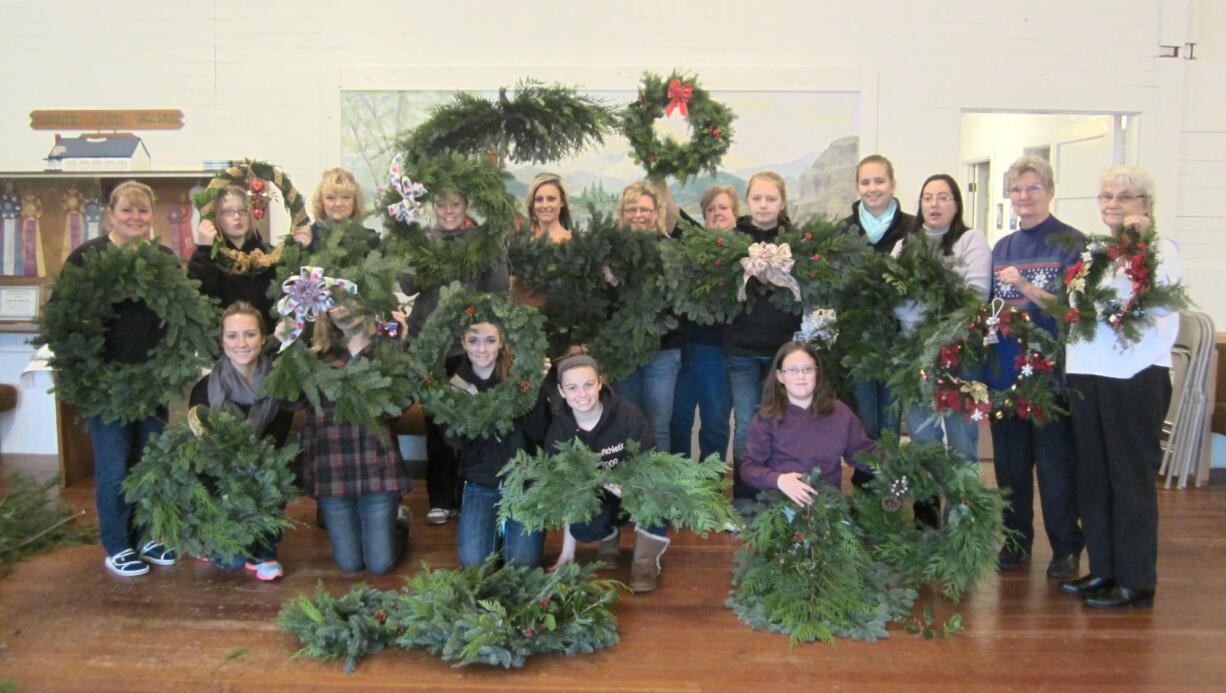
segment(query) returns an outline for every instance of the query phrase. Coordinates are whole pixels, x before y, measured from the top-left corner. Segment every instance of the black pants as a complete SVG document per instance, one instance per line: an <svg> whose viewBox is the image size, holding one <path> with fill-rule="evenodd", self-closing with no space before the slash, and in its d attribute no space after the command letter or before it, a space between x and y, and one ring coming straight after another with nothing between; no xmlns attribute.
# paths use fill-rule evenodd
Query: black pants
<svg viewBox="0 0 1226 693"><path fill-rule="evenodd" d="M441 508L449 510L458 510L462 495L462 482L459 477L458 459L455 451L446 444L442 430L427 412L425 416L427 457L426 477L429 508ZM447 356L445 367L448 377L452 376L458 368L463 356Z"/></svg>
<svg viewBox="0 0 1226 693"><path fill-rule="evenodd" d="M1046 533L1054 556L1080 552L1084 545L1084 539L1078 523L1077 502L1077 468L1070 422L1064 417L1054 417L1041 426L1015 417L991 421L995 468L998 487L1010 489L1009 504L1004 513L1004 526L1017 533L1017 540L1023 550L1030 551L1033 541L1034 476L1037 470L1040 501Z"/></svg>
<svg viewBox="0 0 1226 693"><path fill-rule="evenodd" d="M1072 401L1072 419L1078 454L1079 507L1084 525L1091 575L1114 579L1122 585L1134 589L1153 589L1156 584L1157 534L1158 520L1156 475L1162 461L1161 431L1172 393L1168 367L1152 366L1127 379L1068 374L1068 385L1081 393Z"/></svg>

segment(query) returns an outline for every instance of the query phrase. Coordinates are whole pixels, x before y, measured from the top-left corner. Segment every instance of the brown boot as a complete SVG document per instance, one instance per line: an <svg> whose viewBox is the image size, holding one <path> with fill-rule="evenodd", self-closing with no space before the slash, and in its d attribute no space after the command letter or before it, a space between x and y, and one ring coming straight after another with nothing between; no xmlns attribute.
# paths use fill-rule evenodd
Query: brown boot
<svg viewBox="0 0 1226 693"><path fill-rule="evenodd" d="M656 590L661 569L660 558L669 545L670 541L667 537L661 538L636 528L636 536L633 562L629 587L633 592L647 592Z"/></svg>
<svg viewBox="0 0 1226 693"><path fill-rule="evenodd" d="M620 530L616 527L610 536L606 537L599 542L597 549L597 560L606 562L612 564L616 564L620 557Z"/></svg>

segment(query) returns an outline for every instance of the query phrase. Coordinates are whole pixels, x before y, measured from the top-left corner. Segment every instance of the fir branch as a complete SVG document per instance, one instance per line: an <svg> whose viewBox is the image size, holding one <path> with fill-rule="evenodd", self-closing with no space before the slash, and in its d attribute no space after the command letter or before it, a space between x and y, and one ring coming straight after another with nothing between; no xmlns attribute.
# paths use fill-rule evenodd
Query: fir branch
<svg viewBox="0 0 1226 693"><path fill-rule="evenodd" d="M720 530L734 521L735 515L724 492L732 487L732 479L726 479L728 465L719 454L713 454L696 464L687 456L657 451L638 452L635 441L627 444L627 458L608 472L610 481L622 489L622 508L638 526L647 527L659 525L666 521L675 527L687 527L699 535Z"/></svg>
<svg viewBox="0 0 1226 693"><path fill-rule="evenodd" d="M4 492L0 497L0 575L7 573L15 563L24 558L50 549L61 544L93 542L93 533L91 529L73 526L72 522L84 514L73 510L54 497L60 479L56 475L41 484L22 472L6 476Z"/></svg>

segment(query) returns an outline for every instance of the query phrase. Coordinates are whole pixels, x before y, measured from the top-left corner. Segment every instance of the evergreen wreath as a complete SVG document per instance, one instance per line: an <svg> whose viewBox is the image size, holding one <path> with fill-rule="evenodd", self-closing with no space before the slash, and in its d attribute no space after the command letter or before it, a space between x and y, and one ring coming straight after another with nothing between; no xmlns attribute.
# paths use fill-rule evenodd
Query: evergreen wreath
<svg viewBox="0 0 1226 693"><path fill-rule="evenodd" d="M849 234L841 223L822 218L815 218L798 227L782 228L775 242L789 245L794 263L791 272L801 288L801 300L798 304L790 292L778 290L771 291L770 300L776 307L794 314L803 314L805 308L832 305L837 299L839 290L843 285L845 268L858 266L872 251L862 236Z"/></svg>
<svg viewBox="0 0 1226 693"><path fill-rule="evenodd" d="M4 489L0 493L0 577L8 573L13 564L25 558L64 544L79 543L91 543L96 539L94 530L75 523L86 511L75 511L56 497L60 479L58 474L41 483L25 473L15 472L4 477Z"/></svg>
<svg viewBox="0 0 1226 693"><path fill-rule="evenodd" d="M864 540L863 531L851 521L848 502L841 492L823 480L819 469L804 478L817 491L810 506L800 509L777 490L760 495L765 507L750 520L742 535L746 543L736 554L738 565L733 576L734 592L726 604L751 628L787 634L792 645L818 640L832 645L836 636L873 642L888 637L887 624L907 617L918 595L914 588L896 584L900 581L876 562Z"/></svg>
<svg viewBox="0 0 1226 693"><path fill-rule="evenodd" d="M740 281L740 259L747 256L751 238L746 234L731 230L707 230L694 225L685 226L681 237L662 244L660 250L665 285L673 311L698 324L707 325L720 325L730 322L744 311L746 305L738 300L737 291Z"/></svg>
<svg viewBox="0 0 1226 693"><path fill-rule="evenodd" d="M589 225L576 231L570 241L559 244L517 233L509 251L513 274L547 302L542 306L551 353L563 353L571 345L586 344L606 377L613 381L625 379L659 350L661 337L678 324L675 317L668 312L669 298L664 288L661 246L673 242L653 234L632 230L593 210ZM615 288L603 277L606 268L617 281Z"/></svg>
<svg viewBox="0 0 1226 693"><path fill-rule="evenodd" d="M1041 425L1054 415L1065 413L1057 395L1059 385L1054 372L1061 347L1054 337L1033 322L1028 312L1011 306L1006 308L998 298L995 303L966 307L952 314L929 333L920 350L910 363L891 372L887 383L901 401L919 402L939 414L948 411L957 412L977 422L988 415L999 421L1007 416L1016 416ZM1018 372L1009 389L990 389L984 382L963 377L966 368L974 371L1003 366L993 361L994 344L1003 338L1016 338L1022 348L1013 366Z"/></svg>
<svg viewBox="0 0 1226 693"><path fill-rule="evenodd" d="M155 415L157 410L180 397L182 388L198 379L202 369L215 362L217 310L199 291L199 282L186 278L176 257L157 244L141 241L134 246L108 245L103 252L86 252L81 266L66 263L55 283L51 299L44 306L39 335L31 342L36 346L48 345L53 352L49 365L59 373L53 389L61 400L76 406L81 417L101 416L105 421L139 421ZM159 319L166 334L140 364L124 364L103 361L107 323L117 317L115 306L126 301L144 303Z"/></svg>
<svg viewBox="0 0 1226 693"><path fill-rule="evenodd" d="M151 437L138 463L131 469L123 485L126 500L132 504L136 525L146 527L149 537L185 554L222 559L243 558L253 544L269 539L292 523L284 516L284 507L299 496L291 463L298 453L297 445L278 448L269 437L258 435L247 422L226 411L212 412L206 407L194 407L189 415L190 423L177 426Z"/></svg>
<svg viewBox="0 0 1226 693"><path fill-rule="evenodd" d="M398 307L396 277L404 263L393 242L386 241L374 250L369 250L368 232L355 230L347 232L338 230L330 234L318 251L309 255L311 266L323 267L327 276L341 276L357 284L358 293L334 292L336 299L345 302L353 313L376 316L375 358L354 358L343 367L336 367L326 362L301 339L294 341L276 358L261 394L292 402L304 398L322 415L324 399L334 403L337 417L347 422L368 427L381 437L386 435L385 419L399 416L408 405L414 388L411 372L413 365L398 336L398 325L390 321L390 312ZM295 244L285 259L300 259L305 250ZM278 271L289 273L287 266Z"/></svg>
<svg viewBox="0 0 1226 693"><path fill-rule="evenodd" d="M617 621L610 608L619 598L620 583L594 578L595 568L571 564L554 571L510 565L498 567L496 554L479 566L450 570L430 570L427 565L399 592L383 592L360 584L338 599L319 586L313 599L303 595L283 606L278 618L280 628L295 635L304 646L293 655L345 660L345 672L353 672L360 659L393 644L406 649L422 648L457 667L473 664L520 668L531 655L559 653L569 655L594 652L618 643Z"/></svg>
<svg viewBox="0 0 1226 693"><path fill-rule="evenodd" d="M544 85L533 80L523 80L513 87L514 97L508 97L507 87L500 88L497 101L490 101L480 96L457 91L451 101L434 106L429 118L411 132L406 142L405 151L434 154L450 151L472 158L489 157L496 162L534 163L541 164L566 158L594 144L602 144L615 119L612 109L595 99L577 94L575 89L556 84Z"/></svg>
<svg viewBox="0 0 1226 693"><path fill-rule="evenodd" d="M514 419L527 413L536 403L544 372L547 345L544 332L544 319L536 310L519 305L506 295L487 294L465 289L457 281L442 289L439 304L429 317L411 348L417 385L417 397L427 412L457 435L469 438L478 438L509 433ZM514 359L508 376L490 390L474 395L453 385L448 379L445 368L446 353L472 324L490 322L499 328L503 342L511 348Z"/></svg>
<svg viewBox="0 0 1226 693"><path fill-rule="evenodd" d="M1116 333L1116 346L1125 350L1141 339L1141 330L1153 323L1149 311L1159 307L1175 311L1188 308L1190 301L1181 283L1170 284L1154 282L1158 271L1157 234L1152 226L1144 231L1120 225L1114 235L1098 235L1089 237L1080 259L1065 273L1064 284L1069 304L1068 311L1057 301L1053 313L1060 317L1069 343L1094 339L1099 320L1107 323ZM1127 298L1121 296L1111 285L1108 273L1117 266L1130 281L1131 289Z"/></svg>
<svg viewBox="0 0 1226 693"><path fill-rule="evenodd" d="M978 305L977 298L961 276L947 265L939 244L930 241L921 234L912 234L897 258L866 250L845 271L847 278L834 295L837 312L836 326L839 338L834 348L849 379L859 382L879 380L890 382L901 379L914 379L916 374L911 367L929 333L948 316L965 307ZM925 321L913 332L904 334L894 311L909 300L925 307ZM900 397L900 403L911 400Z"/></svg>
<svg viewBox="0 0 1226 693"><path fill-rule="evenodd" d="M982 482L978 463L963 459L938 442L903 445L895 434L887 432L878 442L875 454L861 454L860 460L874 468L875 476L864 492L853 495L851 500L854 520L865 533L872 556L890 570L902 576L906 584L913 587L931 583L938 583L944 596L956 604L964 591L981 579L997 571L997 553L1005 539L1002 514L1007 504L1000 490L989 488ZM943 509L941 527L922 527L913 522L912 513L902 512L905 499L936 500Z"/></svg>
<svg viewBox="0 0 1226 693"><path fill-rule="evenodd" d="M727 463L717 454L695 464L686 456L655 451L640 451L636 441L627 441L627 457L611 469L602 468L600 455L578 440L560 444L557 453L540 451L533 455L522 451L498 472L503 479L499 511L501 521L511 517L531 531L588 521L599 512L605 487L619 486L623 512L638 526L654 526L666 521L676 527L686 527L701 535L722 529L736 517L723 491L731 487L731 481L726 479Z"/></svg>
<svg viewBox="0 0 1226 693"><path fill-rule="evenodd" d="M417 290L431 288L456 280L465 281L494 266L502 255L505 236L515 223L517 203L504 186L511 175L485 157L472 158L450 151L427 156L405 146L404 153L393 165L389 175L419 186L421 202L414 201L417 205L433 201L435 195L452 190L466 196L470 207L482 220L476 233L468 232L458 239L442 238L409 221L408 215L399 211L404 194L390 185L384 195L385 224L392 236L404 244L407 269Z"/></svg>
<svg viewBox="0 0 1226 693"><path fill-rule="evenodd" d="M276 187L290 216L290 231L309 222L303 199L288 177L279 167L258 160L246 159L216 173L205 189L194 196L193 203L200 212L202 220L216 221L217 203L226 187L233 185L247 189L252 216L257 220L263 219L267 212L268 185ZM212 246L211 256L229 273L238 275L259 273L276 264L284 246L280 246L268 254L259 249L249 252L227 247L220 237Z"/></svg>
<svg viewBox="0 0 1226 693"><path fill-rule="evenodd" d="M659 180L672 176L682 183L706 170L714 176L718 165L731 143L734 132L731 126L735 116L727 106L711 99L709 93L698 84L696 76L675 71L666 79L648 71L642 76L637 101L624 107L620 114L619 128L630 144L634 161L644 167L648 178ZM691 140L686 144L660 140L653 129L657 119L670 116L675 110L685 117L691 129Z"/></svg>

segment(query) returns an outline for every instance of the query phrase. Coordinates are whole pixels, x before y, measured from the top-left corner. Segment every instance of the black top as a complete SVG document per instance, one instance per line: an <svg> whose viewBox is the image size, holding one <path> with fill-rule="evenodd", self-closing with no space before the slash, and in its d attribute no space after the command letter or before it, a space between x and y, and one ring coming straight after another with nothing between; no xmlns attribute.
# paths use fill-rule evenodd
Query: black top
<svg viewBox="0 0 1226 693"><path fill-rule="evenodd" d="M283 447L290 431L293 419L293 412L285 408L281 407L262 433L271 437L277 447ZM208 374L197 382L191 392L189 399L189 407L193 407L198 405L209 406L208 395ZM245 415L249 410L251 406L234 403Z"/></svg>
<svg viewBox="0 0 1226 693"><path fill-rule="evenodd" d="M801 316L792 314L775 306L769 299L774 287L765 286L752 277L747 284L747 292L750 308L732 320L723 330L724 345L729 355L773 356L780 346L791 340L800 326ZM766 230L759 229L752 224L749 215L738 219L736 230L749 235L754 242L774 243L780 231L779 227Z"/></svg>
<svg viewBox="0 0 1226 693"><path fill-rule="evenodd" d="M453 435L445 425L441 425L447 444L457 450L460 475L464 479L491 487L499 487L498 472L521 450L534 451L545 437L550 419L545 397L539 390L537 400L529 412L513 420L513 429L505 434L494 434L481 438L472 438ZM463 358L454 376L476 388L478 392L486 392L500 383L496 375L484 380L475 375L468 359Z"/></svg>
<svg viewBox="0 0 1226 693"><path fill-rule="evenodd" d="M274 301L269 295L269 287L275 276L275 266L252 274L236 275L226 271L211 255L213 246L197 246L189 261L187 269L188 277L199 280L201 293L218 300L222 311L237 301L244 301L252 305L265 316L266 324L271 329L276 317L273 312ZM256 233L249 233L239 250L243 252L262 250L266 253L271 252L269 247ZM236 247L219 232L214 243L224 243L231 248Z"/></svg>
<svg viewBox="0 0 1226 693"><path fill-rule="evenodd" d="M650 423L635 405L618 397L606 385L599 395L604 409L597 424L590 432L580 429L571 409L563 403L556 412L545 439L545 449L556 453L559 443L568 442L577 438L601 456L601 466L608 468L615 466L625 458L625 443L631 440L638 441L640 451L654 449L655 436Z"/></svg>
<svg viewBox="0 0 1226 693"><path fill-rule="evenodd" d="M127 365L139 364L146 360L150 351L161 342L165 335L165 330L157 314L143 301L125 300L113 304L116 316L104 324L105 340L103 354L104 360ZM78 266L84 266L86 252L103 253L112 243L108 234L83 243L70 253L65 262ZM173 251L158 243L158 249L173 256Z"/></svg>
<svg viewBox="0 0 1226 693"><path fill-rule="evenodd" d="M916 216L905 213L899 205L891 224L880 240L873 245L874 250L880 253L888 254L892 252L896 244L901 240L916 226ZM843 224L849 228L857 230L863 236L867 235L860 223L859 212L861 201L857 200L852 206L852 214L843 220ZM897 197L893 200L897 204Z"/></svg>

